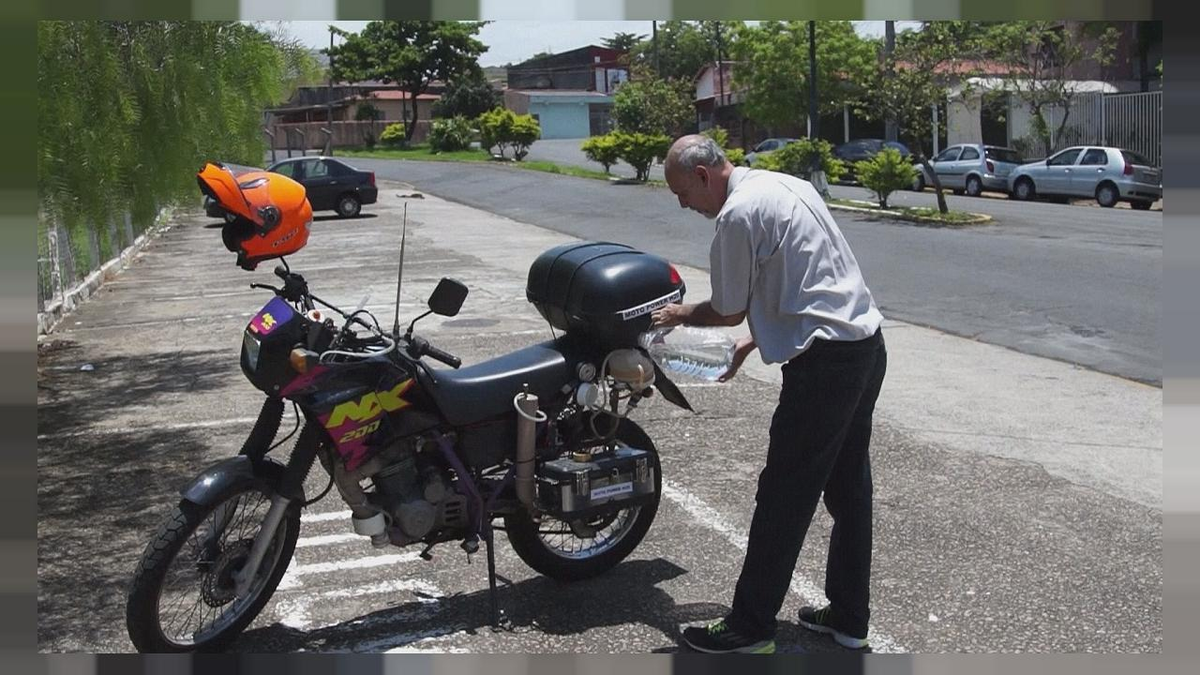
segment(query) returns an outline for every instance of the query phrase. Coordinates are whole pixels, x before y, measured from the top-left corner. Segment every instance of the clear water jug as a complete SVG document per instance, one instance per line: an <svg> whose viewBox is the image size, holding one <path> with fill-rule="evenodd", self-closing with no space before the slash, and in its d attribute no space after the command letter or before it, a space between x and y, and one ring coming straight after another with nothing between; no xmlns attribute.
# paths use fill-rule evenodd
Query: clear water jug
<svg viewBox="0 0 1200 675"><path fill-rule="evenodd" d="M657 328L642 334L638 343L660 367L669 374L678 374L708 381L715 381L728 370L732 363L735 350L735 341L721 332L710 329L687 326Z"/></svg>

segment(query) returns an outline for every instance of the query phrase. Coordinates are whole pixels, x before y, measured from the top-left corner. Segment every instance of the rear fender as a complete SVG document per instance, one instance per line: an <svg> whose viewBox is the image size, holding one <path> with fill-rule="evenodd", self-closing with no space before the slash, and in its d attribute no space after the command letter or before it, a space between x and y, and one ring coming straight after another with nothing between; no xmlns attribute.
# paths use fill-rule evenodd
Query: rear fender
<svg viewBox="0 0 1200 675"><path fill-rule="evenodd" d="M200 506L213 506L226 496L235 488L250 486L261 486L277 492L284 473L284 465L270 459L265 459L256 463L246 456L235 456L213 464L200 473L185 487L180 491L184 499Z"/></svg>

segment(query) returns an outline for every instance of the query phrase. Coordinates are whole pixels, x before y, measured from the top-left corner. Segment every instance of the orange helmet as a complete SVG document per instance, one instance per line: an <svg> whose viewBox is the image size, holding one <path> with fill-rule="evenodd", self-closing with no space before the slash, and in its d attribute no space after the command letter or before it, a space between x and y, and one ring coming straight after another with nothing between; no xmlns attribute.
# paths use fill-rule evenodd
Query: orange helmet
<svg viewBox="0 0 1200 675"><path fill-rule="evenodd" d="M302 185L283 175L235 165L209 162L197 173L200 191L229 216L222 232L225 247L238 254L237 264L245 269L253 270L260 261L295 253L307 244L313 212Z"/></svg>

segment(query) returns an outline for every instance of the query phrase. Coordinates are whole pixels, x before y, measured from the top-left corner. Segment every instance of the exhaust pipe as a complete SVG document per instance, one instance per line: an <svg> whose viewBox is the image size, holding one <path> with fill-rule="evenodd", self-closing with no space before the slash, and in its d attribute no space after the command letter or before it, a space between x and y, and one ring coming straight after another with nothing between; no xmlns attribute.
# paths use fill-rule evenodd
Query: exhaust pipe
<svg viewBox="0 0 1200 675"><path fill-rule="evenodd" d="M535 481L534 476L536 427L537 423L546 421L546 415L539 410L538 397L528 392L528 384L525 384L525 390L514 398L514 405L518 413L515 482L518 500L532 512L535 508Z"/></svg>

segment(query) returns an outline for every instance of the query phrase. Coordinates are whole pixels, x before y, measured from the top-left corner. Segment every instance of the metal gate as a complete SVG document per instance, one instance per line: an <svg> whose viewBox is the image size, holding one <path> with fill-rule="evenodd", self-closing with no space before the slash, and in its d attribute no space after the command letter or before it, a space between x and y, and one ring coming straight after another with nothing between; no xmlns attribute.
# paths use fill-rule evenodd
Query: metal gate
<svg viewBox="0 0 1200 675"><path fill-rule="evenodd" d="M1162 108L1162 91L1119 94L1085 94L1074 97L1068 123L1059 136L1053 139L1054 150L1074 145L1091 144L1122 148L1134 151L1144 156L1155 166L1161 166ZM1062 118L1061 110L1053 109L1047 121L1053 131Z"/></svg>

